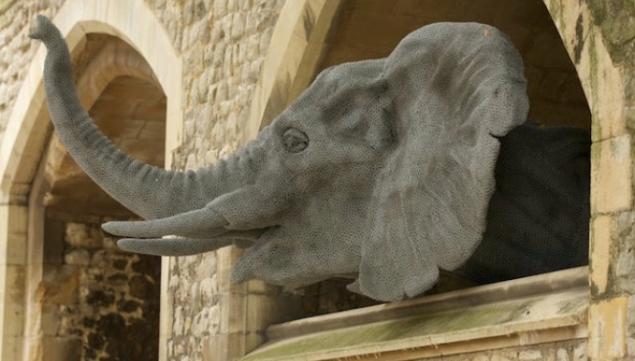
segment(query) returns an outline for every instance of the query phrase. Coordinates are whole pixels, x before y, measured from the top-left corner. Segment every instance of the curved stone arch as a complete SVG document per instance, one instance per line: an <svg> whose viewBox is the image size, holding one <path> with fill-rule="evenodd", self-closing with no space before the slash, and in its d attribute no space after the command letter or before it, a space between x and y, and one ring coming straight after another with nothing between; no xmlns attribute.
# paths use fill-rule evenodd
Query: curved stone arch
<svg viewBox="0 0 635 361"><path fill-rule="evenodd" d="M103 33L113 35L126 41L144 57L154 72L167 98L167 129L166 164L170 164L172 149L177 145L180 138L182 120L181 101L181 60L158 20L151 11L143 2L135 1L115 2L104 0L86 2L79 0L68 0L55 17L54 21L65 37L71 51L81 43L87 33ZM26 195L31 175L25 175L17 170L25 168L20 160L39 156L39 152L31 155L28 148L36 148L30 138L35 136L34 132L42 132L44 128L35 124L38 114L44 103L44 93L42 83L42 71L45 54L45 48L41 45L32 62L19 92L9 120L0 151L0 201Z"/></svg>
<svg viewBox="0 0 635 361"><path fill-rule="evenodd" d="M121 42L108 42L90 61L77 81L77 88L81 90L78 94L80 102L85 109L91 109L95 102L110 83L116 78L123 76L129 76L141 79L155 85L160 90L160 85L151 69L137 51ZM62 157L49 157L54 152L66 152L57 135L54 133L48 148L48 152L49 158L53 158L60 162L65 158ZM61 164L53 164L47 171L56 173Z"/></svg>
<svg viewBox="0 0 635 361"><path fill-rule="evenodd" d="M571 2L562 2L551 0L543 0L557 28L564 45L576 69L589 105L592 111L593 133L593 140L597 141L617 136L625 133L625 98L624 79L618 65L613 60L607 45L602 29L594 23L594 14L585 1Z"/></svg>
<svg viewBox="0 0 635 361"><path fill-rule="evenodd" d="M25 320L25 280L28 263L29 220L30 213L28 200L38 165L43 154L48 133L42 75L45 52L44 46L40 46L30 65L15 102L0 147L0 359L21 360L28 346L24 344ZM78 0L67 0L53 20L65 37L71 51L81 46L87 33L103 33L115 36L127 42L145 59L156 76L152 81L159 84L167 98L166 143L166 164L170 165L172 149L178 145L182 126L181 91L181 59L160 22L143 1L129 1L117 2L105 0L86 1ZM126 68L118 68L116 63L111 65L110 76L127 75L147 78L147 71L138 69L132 64Z"/></svg>
<svg viewBox="0 0 635 361"><path fill-rule="evenodd" d="M306 88L313 79L323 52L327 46L327 35L335 21L336 16L342 4L342 0L302 0L300 1L287 1L282 9L275 26L266 55L260 77L253 94L249 117L247 122L245 135L249 139L254 138L262 127L266 125Z"/></svg>
<svg viewBox="0 0 635 361"><path fill-rule="evenodd" d="M616 14L599 14L598 4L588 1L570 1L543 0L549 11L578 74L592 114L591 200L590 243L590 301L588 323L589 336L587 352L590 360L617 359L634 355L626 343L630 342L628 330L633 324L633 320L627 320L628 308L629 292L618 281L619 276L615 264L621 259L633 257L625 247L619 244L626 237L617 225L619 217L633 211L633 194L632 131L628 129L629 120L634 118L633 95L627 91L628 83L632 78L632 66L625 65L622 58L630 56L628 48L620 39L615 39L616 33L605 32L603 25L620 19Z"/></svg>

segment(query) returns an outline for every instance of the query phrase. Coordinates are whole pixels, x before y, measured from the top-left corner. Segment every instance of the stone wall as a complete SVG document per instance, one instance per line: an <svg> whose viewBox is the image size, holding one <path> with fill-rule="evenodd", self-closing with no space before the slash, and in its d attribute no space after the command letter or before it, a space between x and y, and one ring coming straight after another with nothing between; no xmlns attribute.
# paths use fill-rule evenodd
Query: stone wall
<svg viewBox="0 0 635 361"><path fill-rule="evenodd" d="M275 21L284 1L248 0L193 0L145 1L160 19L183 59L184 138L174 160L174 168L197 168L229 154L240 146L244 139L241 127L246 121L252 93L258 80Z"/></svg>
<svg viewBox="0 0 635 361"><path fill-rule="evenodd" d="M591 360L633 360L635 356L635 240L632 228L635 213L633 148L635 108L635 3L627 1L614 1L584 0L576 2L545 1L580 76L592 110L593 125L592 166L590 267L591 271L591 303L589 313L589 356Z"/></svg>
<svg viewBox="0 0 635 361"><path fill-rule="evenodd" d="M158 352L160 279L160 258L124 253L117 249L115 239L105 236L97 224L67 223L48 219L45 249L48 263L45 269L45 279L41 286L43 293L43 328L48 340L43 346L45 355L55 350L55 345L65 344L65 353L70 360L88 360L155 360Z"/></svg>
<svg viewBox="0 0 635 361"><path fill-rule="evenodd" d="M16 1L0 5L0 143L4 133L14 102L38 45L27 37L29 20L36 14L43 14L49 16L56 13L63 3L63 0L49 0L45 1L27 0L25 1Z"/></svg>
<svg viewBox="0 0 635 361"><path fill-rule="evenodd" d="M146 2L160 19L183 59L183 93L184 117L183 140L174 155L173 167L179 169L193 169L210 164L237 149L245 141L244 126L248 117L252 94L260 75L260 71L277 17L283 5L284 0L162 0ZM190 257L171 258L168 279L169 308L171 336L167 341L167 360L202 360L204 353L210 359L222 359L234 357L255 346L263 340L259 335L251 334L251 341L242 341L229 335L235 328L227 324L235 292L229 289L223 276L216 273L228 260L221 261L214 252Z"/></svg>
<svg viewBox="0 0 635 361"><path fill-rule="evenodd" d="M246 121L253 90L260 74L260 70L277 16L283 4L284 0L161 0L149 1L145 3L159 19L183 61L183 90L184 138L174 156L173 166L180 169L194 168L211 163L234 150L244 142L245 136L241 127ZM216 255L209 254L204 256L173 258L170 270L170 292L174 302L168 312L173 321L174 338L168 344L170 359L179 359L187 354L190 360L202 359L202 339L219 331L221 321L219 305L229 303L228 294L218 294L219 287L216 275ZM37 13L53 17L64 1L60 0L27 0L1 5L0 26L0 141L16 96L37 46L27 38L29 20ZM70 262L85 262L86 251L76 250L69 254ZM252 345L260 342L260 336ZM192 302L192 294L197 302Z"/></svg>

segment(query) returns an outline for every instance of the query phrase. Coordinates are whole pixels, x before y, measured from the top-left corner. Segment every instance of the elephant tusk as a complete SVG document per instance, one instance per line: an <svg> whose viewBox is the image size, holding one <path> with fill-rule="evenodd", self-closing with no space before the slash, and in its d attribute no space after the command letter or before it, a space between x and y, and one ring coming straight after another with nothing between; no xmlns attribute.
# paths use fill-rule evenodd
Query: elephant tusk
<svg viewBox="0 0 635 361"><path fill-rule="evenodd" d="M221 234L227 231L225 228L228 224L227 220L215 210L207 206L200 209L186 212L169 217L152 220L142 221L122 221L108 222L102 225L103 230L111 234L119 236L139 238L146 238L161 237L167 235L180 235L188 237L200 238L204 239Z"/></svg>
<svg viewBox="0 0 635 361"><path fill-rule="evenodd" d="M232 237L223 237L208 239L201 239L177 237L171 238L141 239L134 239L128 238L122 239L117 242L118 247L125 251L144 254L160 256L182 256L193 255L212 251L229 245L233 243Z"/></svg>

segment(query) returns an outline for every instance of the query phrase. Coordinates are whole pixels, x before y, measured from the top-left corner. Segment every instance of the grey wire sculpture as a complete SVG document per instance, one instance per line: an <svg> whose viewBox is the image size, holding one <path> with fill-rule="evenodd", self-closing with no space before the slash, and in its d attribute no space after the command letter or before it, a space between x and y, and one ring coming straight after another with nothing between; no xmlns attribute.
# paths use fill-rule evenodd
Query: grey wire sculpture
<svg viewBox="0 0 635 361"><path fill-rule="evenodd" d="M248 249L232 270L234 282L257 278L292 289L337 276L355 279L347 288L378 300L391 301L419 295L437 283L440 269L453 270L466 276L483 280L517 276L585 262L586 256L565 251L585 236L588 209L588 135L573 129L541 129L525 124L528 107L521 57L506 37L494 27L475 23L439 23L426 26L405 37L387 58L338 65L324 70L304 93L243 149L211 166L194 171L170 171L140 163L115 148L98 129L80 105L72 79L71 60L63 36L46 17L38 16L29 36L42 41L48 49L43 75L50 115L61 140L81 168L110 195L146 221L104 223L104 230L124 238L117 243L122 249L146 254L175 256L196 254L235 244Z"/></svg>

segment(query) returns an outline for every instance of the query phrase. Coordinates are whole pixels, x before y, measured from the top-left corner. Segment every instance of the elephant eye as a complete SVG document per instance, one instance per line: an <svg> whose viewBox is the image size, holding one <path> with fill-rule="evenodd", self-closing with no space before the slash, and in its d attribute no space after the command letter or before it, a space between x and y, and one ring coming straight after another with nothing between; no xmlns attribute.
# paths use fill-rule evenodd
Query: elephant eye
<svg viewBox="0 0 635 361"><path fill-rule="evenodd" d="M284 131L282 138L285 147L289 152L296 153L303 151L307 147L309 142L308 138L305 133L301 131L294 128L290 128Z"/></svg>

